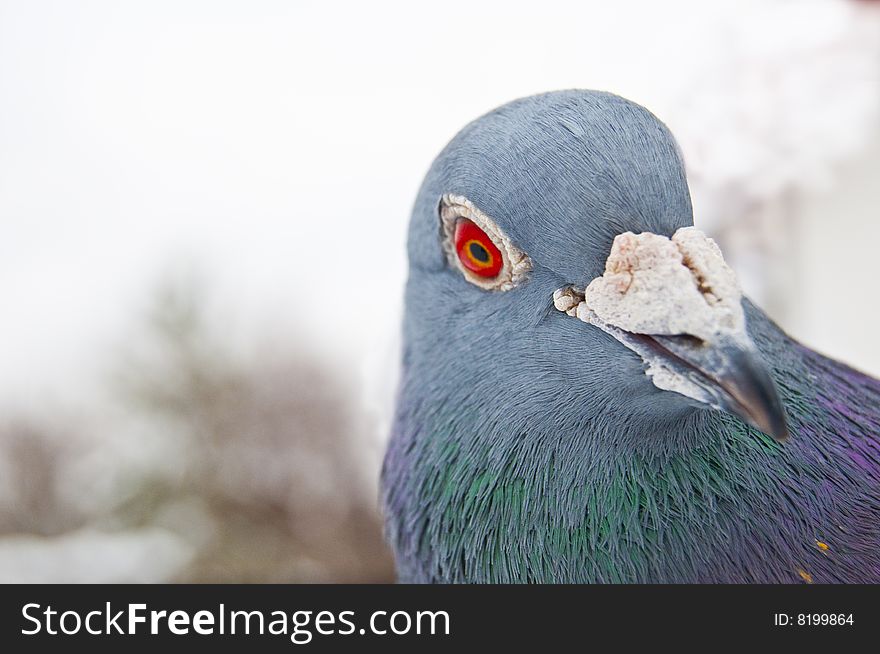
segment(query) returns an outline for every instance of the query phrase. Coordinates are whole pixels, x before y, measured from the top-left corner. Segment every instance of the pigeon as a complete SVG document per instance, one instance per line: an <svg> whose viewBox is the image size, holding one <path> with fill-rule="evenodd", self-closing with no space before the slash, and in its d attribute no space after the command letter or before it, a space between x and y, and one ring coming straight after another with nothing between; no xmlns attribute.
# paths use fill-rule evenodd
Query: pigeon
<svg viewBox="0 0 880 654"><path fill-rule="evenodd" d="M695 227L682 155L668 128L645 108L607 92L571 90L526 97L502 106L464 127L434 161L418 194L410 222L400 383L380 482L385 528L401 583L880 583L880 382L797 343L745 297L717 245ZM845 271L828 270L846 284Z"/></svg>

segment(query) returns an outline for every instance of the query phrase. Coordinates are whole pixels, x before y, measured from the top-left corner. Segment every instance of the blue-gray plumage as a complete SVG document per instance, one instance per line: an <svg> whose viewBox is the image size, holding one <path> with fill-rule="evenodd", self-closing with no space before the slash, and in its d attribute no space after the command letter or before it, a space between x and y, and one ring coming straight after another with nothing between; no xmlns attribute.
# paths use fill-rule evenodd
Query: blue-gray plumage
<svg viewBox="0 0 880 654"><path fill-rule="evenodd" d="M383 470L383 503L401 582L880 582L880 383L791 341L753 304L743 300L748 333L757 350L715 347L688 337L665 350L663 338L645 338L720 399L712 405L654 385L642 356L609 333L554 309L554 290L583 287L602 274L617 234L648 232L667 237L692 224L692 210L681 157L670 131L644 108L611 94L568 90L521 99L500 108L465 127L434 161L418 196L410 224L402 376L392 435ZM513 250L493 236L508 268L521 251L530 263L523 280L497 291L481 286L480 269L495 251L474 250L473 273L454 264L440 209L445 194L464 198L493 221Z"/></svg>

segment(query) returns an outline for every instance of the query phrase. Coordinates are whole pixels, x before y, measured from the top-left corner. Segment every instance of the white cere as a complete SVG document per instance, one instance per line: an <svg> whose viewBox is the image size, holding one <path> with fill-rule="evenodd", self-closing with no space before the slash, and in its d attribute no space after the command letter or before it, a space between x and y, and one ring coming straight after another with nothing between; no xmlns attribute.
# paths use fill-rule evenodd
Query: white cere
<svg viewBox="0 0 880 654"><path fill-rule="evenodd" d="M726 264L716 243L696 228L681 228L670 238L650 233L634 234L630 232L618 235L615 239L602 276L593 280L584 291L584 303L603 322L633 333L660 335L688 334L710 343L721 334L736 335L745 331L745 319L741 303L742 293L732 269Z"/></svg>

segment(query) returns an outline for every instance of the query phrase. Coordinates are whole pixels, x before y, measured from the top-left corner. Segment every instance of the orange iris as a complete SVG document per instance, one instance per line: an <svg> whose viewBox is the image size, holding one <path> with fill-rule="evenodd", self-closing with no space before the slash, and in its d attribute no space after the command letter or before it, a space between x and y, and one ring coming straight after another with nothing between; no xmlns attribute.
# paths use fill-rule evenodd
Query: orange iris
<svg viewBox="0 0 880 654"><path fill-rule="evenodd" d="M503 265L503 259L501 253L486 233L470 220L462 218L456 223L455 236L455 246L458 257L464 267L471 272L479 276L489 278L497 276Z"/></svg>

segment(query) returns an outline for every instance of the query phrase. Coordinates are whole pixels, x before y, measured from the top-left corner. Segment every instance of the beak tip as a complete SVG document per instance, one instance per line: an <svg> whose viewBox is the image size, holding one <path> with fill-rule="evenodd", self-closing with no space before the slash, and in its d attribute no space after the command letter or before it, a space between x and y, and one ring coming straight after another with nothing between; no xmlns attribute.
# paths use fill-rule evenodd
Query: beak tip
<svg viewBox="0 0 880 654"><path fill-rule="evenodd" d="M785 417L782 414L779 421L774 426L769 433L776 441L782 444L790 440L791 434Z"/></svg>
<svg viewBox="0 0 880 654"><path fill-rule="evenodd" d="M786 416L774 388L769 404L752 402L736 407L733 412L737 414L752 426L781 444L787 443L791 436Z"/></svg>
<svg viewBox="0 0 880 654"><path fill-rule="evenodd" d="M781 444L785 443L789 440L791 435L785 413L775 389L771 395L772 401L768 404L751 404L741 407L745 411L737 411L748 423Z"/></svg>
<svg viewBox="0 0 880 654"><path fill-rule="evenodd" d="M780 444L784 444L790 440L790 433L786 424L783 422L781 426L777 425L776 427L765 432Z"/></svg>
<svg viewBox="0 0 880 654"><path fill-rule="evenodd" d="M776 386L767 367L760 361L755 350L731 348L727 353L731 364L730 372L721 378L721 386L728 394L731 402L728 408L752 425L781 444L789 441L790 435L786 414Z"/></svg>

